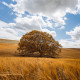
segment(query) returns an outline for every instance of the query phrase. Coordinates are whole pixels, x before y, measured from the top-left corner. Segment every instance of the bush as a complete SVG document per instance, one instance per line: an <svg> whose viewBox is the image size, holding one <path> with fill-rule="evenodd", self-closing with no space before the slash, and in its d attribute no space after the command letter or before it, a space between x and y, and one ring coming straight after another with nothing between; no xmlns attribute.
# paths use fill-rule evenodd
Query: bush
<svg viewBox="0 0 80 80"><path fill-rule="evenodd" d="M52 35L49 34L45 32L34 30L30 32L25 34L26 35L22 35L24 36L20 39L18 50L21 55L28 56L33 56L38 55L33 53L37 52L40 54L38 56L42 57L45 56L49 57L53 57L61 52L61 45L57 42L59 41L55 41L55 39L53 39Z"/></svg>

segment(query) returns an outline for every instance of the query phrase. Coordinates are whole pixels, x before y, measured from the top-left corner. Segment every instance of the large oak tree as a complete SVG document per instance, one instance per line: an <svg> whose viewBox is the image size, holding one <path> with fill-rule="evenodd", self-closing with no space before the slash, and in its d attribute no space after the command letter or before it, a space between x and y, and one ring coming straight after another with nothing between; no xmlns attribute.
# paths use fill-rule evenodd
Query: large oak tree
<svg viewBox="0 0 80 80"><path fill-rule="evenodd" d="M33 52L38 52L40 57L46 56L49 57L53 57L61 52L61 45L57 42L59 41L54 41L56 40L52 37L53 36L45 32L34 30L30 32L25 34L26 35L22 35L24 36L20 39L18 50L20 54L27 56L31 56L31 55L35 53Z"/></svg>

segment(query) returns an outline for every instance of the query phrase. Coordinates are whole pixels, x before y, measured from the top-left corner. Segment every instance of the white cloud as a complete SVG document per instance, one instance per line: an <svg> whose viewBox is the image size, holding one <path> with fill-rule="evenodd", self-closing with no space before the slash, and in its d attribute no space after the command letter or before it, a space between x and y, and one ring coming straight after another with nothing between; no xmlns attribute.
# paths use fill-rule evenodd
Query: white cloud
<svg viewBox="0 0 80 80"><path fill-rule="evenodd" d="M46 20L46 21L45 23L41 16L27 16L25 17L18 17L15 19L16 23L16 25L14 25L14 27L20 29L21 31L22 29L24 33L34 30L38 30L50 33L51 35L56 36L56 32L55 31L51 31L47 29L42 29L44 28L48 27L46 26L53 28L51 26L53 25L48 21L50 20Z"/></svg>
<svg viewBox="0 0 80 80"><path fill-rule="evenodd" d="M2 4L4 4L4 5L9 7L9 5L5 2L3 0Z"/></svg>
<svg viewBox="0 0 80 80"><path fill-rule="evenodd" d="M15 40L19 40L21 38L18 36L18 32L16 35L16 31L10 28L6 29L4 28L0 28L0 38L9 39Z"/></svg>
<svg viewBox="0 0 80 80"><path fill-rule="evenodd" d="M61 30L65 28L66 27L62 26L59 28Z"/></svg>
<svg viewBox="0 0 80 80"><path fill-rule="evenodd" d="M0 38L4 38L8 39L19 40L21 38L18 36L18 32L14 29L9 26L11 25L2 21L0 21Z"/></svg>
<svg viewBox="0 0 80 80"><path fill-rule="evenodd" d="M52 28L52 23L48 20L46 20L46 22L43 20L41 16L28 16L24 17L17 17L15 20L16 24L13 26L19 29L21 29L25 31L37 30L41 30L43 28L48 27Z"/></svg>
<svg viewBox="0 0 80 80"><path fill-rule="evenodd" d="M4 34L0 36L0 38L4 38L4 37L8 39L19 39L21 36L27 32L34 30L38 30L42 31L44 27L45 29L46 27L47 26L51 26L51 24L49 20L48 19L45 23L44 20L43 21L42 17L38 16L30 16L22 17L18 16L20 17L15 18L15 23L8 23L1 21L0 22L1 27L0 30L1 28L0 35L1 33ZM47 30L48 32L49 33L55 36L57 34L53 31L51 31ZM24 33L22 34L21 35L20 37L19 34L21 33ZM7 35L6 36L6 34L7 34ZM10 37L11 37L12 38L10 38ZM45 30L45 31L46 31L46 30Z"/></svg>
<svg viewBox="0 0 80 80"><path fill-rule="evenodd" d="M41 17L34 16L32 17L18 17L15 19L16 23L17 24L13 27L19 28L17 29L21 29L27 32L27 31L32 30L41 30L41 26L44 24L45 24Z"/></svg>
<svg viewBox="0 0 80 80"><path fill-rule="evenodd" d="M50 34L54 37L56 36L56 32L55 31L51 31L47 29L42 29L43 32L46 32Z"/></svg>
<svg viewBox="0 0 80 80"><path fill-rule="evenodd" d="M7 3L3 2L3 4L13 9L14 12L18 12L16 14L17 16L21 16L21 14L23 14L27 11L32 14L36 15L37 14L41 16L45 16L54 20L55 24L54 26L61 26L66 24L65 21L67 19L64 18L67 12L69 13L73 13L74 15L76 6L78 4L78 0L12 0L18 2L15 4L10 4L8 5ZM50 23L49 25L51 25Z"/></svg>
<svg viewBox="0 0 80 80"><path fill-rule="evenodd" d="M50 33L54 38L56 36L56 32L55 31L51 31L46 28L49 27L51 28L58 27L58 29L63 29L66 27L64 27L66 23L65 24L65 20L67 20L66 16L65 18L66 13L77 14L75 13L80 12L79 9L80 11L80 0L12 0L18 2L15 4L8 4L4 2L1 2L5 5L10 8L12 8L13 12L15 12L15 13L17 17L15 19L15 23L8 23L1 21L0 22L0 34L4 34L2 35L0 35L0 38L16 39L19 39L20 38L19 33L20 32L22 32L24 35L27 31L28 32L32 30L39 30ZM69 40L65 39L67 40L63 39L65 40L60 40L60 42L63 46L64 47L75 47L80 48L80 28L79 26L75 28L72 31L68 32L66 32L66 34L71 36L71 39ZM22 14L25 14L26 10L27 11L32 15L28 16L23 17ZM46 23L42 18L42 16L44 16L48 18L46 21ZM49 22L51 21L48 21L52 19L54 21L54 25L53 27L53 23ZM77 7L78 9L75 8ZM36 16L37 15L39 16ZM60 25L60 28L59 27Z"/></svg>
<svg viewBox="0 0 80 80"><path fill-rule="evenodd" d="M76 40L76 41L64 39L62 40L60 40L59 43L65 48L80 48L80 40Z"/></svg>
<svg viewBox="0 0 80 80"><path fill-rule="evenodd" d="M64 39L60 40L60 44L61 43L63 47L68 48L80 48L80 26L75 27L73 30L69 31L71 32L66 32L67 35L70 35L71 39Z"/></svg>
<svg viewBox="0 0 80 80"><path fill-rule="evenodd" d="M6 23L0 20L0 28L3 27L8 27L8 23Z"/></svg>
<svg viewBox="0 0 80 80"><path fill-rule="evenodd" d="M69 31L71 32L66 32L67 35L70 35L73 40L80 40L80 26L75 27L73 30Z"/></svg>
<svg viewBox="0 0 80 80"><path fill-rule="evenodd" d="M54 16L52 15L55 14L55 16L59 16L57 15L62 16L64 15L61 15L64 14L64 12L67 8L74 9L76 5L78 2L78 0L13 0L17 2L17 4L11 7L14 7L14 9L17 13L17 11L20 13L24 13L26 11L33 13L39 13L50 16L50 15ZM59 14L60 12L63 14ZM24 12L21 12L22 11Z"/></svg>
<svg viewBox="0 0 80 80"><path fill-rule="evenodd" d="M73 10L69 8L67 8L66 12L69 13L74 14L74 15L78 13L78 9L76 10L77 9Z"/></svg>
<svg viewBox="0 0 80 80"><path fill-rule="evenodd" d="M79 14L80 12L80 0L78 0L78 6L77 4L78 9Z"/></svg>

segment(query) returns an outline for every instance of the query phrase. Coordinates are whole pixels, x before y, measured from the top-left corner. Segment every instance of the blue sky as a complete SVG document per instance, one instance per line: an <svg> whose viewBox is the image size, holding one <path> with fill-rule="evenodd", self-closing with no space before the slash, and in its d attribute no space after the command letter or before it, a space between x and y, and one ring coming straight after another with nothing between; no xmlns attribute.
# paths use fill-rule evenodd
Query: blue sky
<svg viewBox="0 0 80 80"><path fill-rule="evenodd" d="M61 30L57 30L57 35L59 35L55 37L58 37L56 39L58 40L64 38L62 39L67 39L65 38L69 39L71 37L68 35L66 35L66 31L70 31L77 26L79 26L80 24L80 14L74 15L76 14L72 14L68 13L66 15L67 18L65 28Z"/></svg>
<svg viewBox="0 0 80 80"><path fill-rule="evenodd" d="M35 30L39 30L41 31L50 33L55 39L55 40L59 41L62 45L64 47L76 48L80 48L80 42L79 44L80 40L80 11L79 13L80 7L80 0L49 0L51 1L47 0L46 1L44 0L39 0L41 1L33 0L34 1L30 0L31 1L27 0L0 0L0 26L1 24L0 29L0 38L16 40L19 40L22 36L24 34L30 31Z"/></svg>

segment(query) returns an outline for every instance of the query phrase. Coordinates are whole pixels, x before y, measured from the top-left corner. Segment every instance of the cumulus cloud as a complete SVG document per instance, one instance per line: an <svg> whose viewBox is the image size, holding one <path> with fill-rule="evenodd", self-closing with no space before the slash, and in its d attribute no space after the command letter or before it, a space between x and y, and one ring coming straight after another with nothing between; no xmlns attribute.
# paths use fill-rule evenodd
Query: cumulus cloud
<svg viewBox="0 0 80 80"><path fill-rule="evenodd" d="M28 32L32 30L42 30L42 28L48 27L52 28L52 23L48 20L46 20L46 22L43 20L41 16L27 16L25 17L17 17L15 20L16 24L14 24L14 28L15 26L17 28L25 31Z"/></svg>
<svg viewBox="0 0 80 80"><path fill-rule="evenodd" d="M70 35L73 40L80 40L80 26L75 27L73 30L69 31L71 32L66 32L67 35Z"/></svg>
<svg viewBox="0 0 80 80"><path fill-rule="evenodd" d="M54 37L56 36L56 32L55 31L51 31L47 29L42 29L43 32L46 32L50 34Z"/></svg>
<svg viewBox="0 0 80 80"><path fill-rule="evenodd" d="M16 23L17 24L13 26L19 29L26 30L24 31L35 30L33 29L37 30L41 30L41 26L44 24L45 24L43 20L42 19L42 18L35 16L31 17L18 17L15 19Z"/></svg>
<svg viewBox="0 0 80 80"><path fill-rule="evenodd" d="M55 37L56 36L56 32L55 31L51 31L47 29L44 29L42 28L51 27L51 24L49 20L45 20L47 21L45 23L43 19L41 18L43 17L37 16L25 16L27 17L22 18L24 17L18 17L15 19L16 23L14 26L15 27L24 31L24 33L34 30L37 30L46 32L54 36Z"/></svg>
<svg viewBox="0 0 80 80"><path fill-rule="evenodd" d="M68 8L74 9L76 5L78 2L78 0L13 0L17 2L17 4L12 7L14 7L14 11L18 12L17 11L20 13L24 13L26 11L28 11L32 13L41 13L47 15L51 15L49 14L53 15L53 13L56 13L60 16L62 15L63 16L62 14L58 14L57 11L60 12L58 11L62 11L62 12ZM23 12L21 12L22 10ZM55 14L55 15L56 15L57 14Z"/></svg>
<svg viewBox="0 0 80 80"><path fill-rule="evenodd" d="M46 27L51 25L48 24L51 24L50 21L46 20L46 22L43 21L42 17L38 16L27 16L25 17L16 17L15 19L15 23L8 23L1 21L0 22L1 27L0 30L0 34L2 33L4 35L0 35L0 39L1 38L5 38L4 37L8 39L20 39L21 36L26 33L33 30L45 31L42 29ZM56 36L56 33L53 31L49 31L48 29L44 30L52 35ZM19 35L21 32L22 34L19 36ZM7 35L6 36L6 34L7 34Z"/></svg>
<svg viewBox="0 0 80 80"><path fill-rule="evenodd" d="M68 48L80 48L80 26L75 27L73 30L69 31L71 32L67 32L65 33L71 37L70 39L63 39L59 41L62 45L63 47Z"/></svg>
<svg viewBox="0 0 80 80"><path fill-rule="evenodd" d="M0 27L1 25L0 30L0 38L4 38L8 39L19 40L21 38L18 36L18 32L14 29L9 26L11 25L5 22L1 21L0 22Z"/></svg>
<svg viewBox="0 0 80 80"><path fill-rule="evenodd" d="M21 38L17 35L18 33L16 35L16 31L10 28L6 29L4 28L0 28L0 38L9 39L15 40L19 40Z"/></svg>
<svg viewBox="0 0 80 80"><path fill-rule="evenodd" d="M63 39L58 42L65 48L80 48L80 40L76 40L76 41L65 39Z"/></svg>
<svg viewBox="0 0 80 80"><path fill-rule="evenodd" d="M78 4L78 0L12 0L17 2L15 3L17 4L8 4L4 2L2 3L5 5L13 9L13 11L18 13L17 16L20 16L18 15L23 14L27 11L32 14L36 15L37 14L43 16L45 16L49 18L52 18L56 24L55 27L57 25L58 26L67 24L65 23L65 19L64 16L65 16L67 12L72 13L76 12L75 11L76 5Z"/></svg>
<svg viewBox="0 0 80 80"><path fill-rule="evenodd" d="M20 38L19 34L21 33L25 34L25 33L30 31L33 30L39 30L50 33L54 38L56 36L56 32L54 31L49 31L47 27L51 28L55 27L56 28L60 26L61 27L57 29L62 29L66 28L64 27L66 23L65 24L65 20L67 20L66 16L65 18L66 13L77 14L75 13L79 12L80 8L80 0L12 0L17 2L15 3L17 4L7 4L6 2L2 2L4 5L12 9L15 13L17 17L13 20L15 20L15 23L8 23L1 21L0 22L1 27L0 28L0 34L4 34L2 35L0 35L1 38L14 39L18 39ZM80 28L79 26L75 28L71 31L70 32L66 32L66 34L71 36L71 38L69 41L68 39L60 40L60 42L63 46L64 47L80 47ZM22 15L26 13L24 12L28 12L30 13L28 17L27 14L24 18ZM44 21L42 18L42 15L43 16L47 17L48 18ZM55 22L53 23L51 23L50 20L52 20ZM76 7L78 8L76 11ZM54 24L54 26L52 25Z"/></svg>
<svg viewBox="0 0 80 80"><path fill-rule="evenodd" d="M3 27L8 27L8 23L6 23L0 20L0 28Z"/></svg>
<svg viewBox="0 0 80 80"><path fill-rule="evenodd" d="M78 0L78 6L77 4L78 9L79 14L80 12L80 0Z"/></svg>

